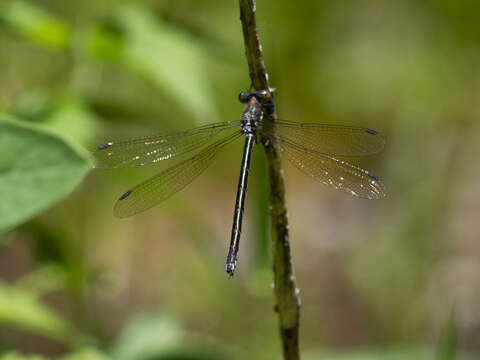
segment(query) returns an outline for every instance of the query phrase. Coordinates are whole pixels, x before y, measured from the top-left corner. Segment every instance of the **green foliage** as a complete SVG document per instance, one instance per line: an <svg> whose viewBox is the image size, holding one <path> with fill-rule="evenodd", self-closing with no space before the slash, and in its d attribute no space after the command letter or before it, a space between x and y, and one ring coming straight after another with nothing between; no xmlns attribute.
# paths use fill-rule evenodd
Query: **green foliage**
<svg viewBox="0 0 480 360"><path fill-rule="evenodd" d="M191 116L199 120L207 118L212 122L218 121L212 100L209 96L208 81L208 54L203 48L198 46L193 38L172 27L138 8L131 7L122 9L117 16L125 29L124 42L124 56L123 60L128 67L137 73L153 81L169 96L174 96L178 103L183 104Z"/></svg>
<svg viewBox="0 0 480 360"><path fill-rule="evenodd" d="M42 125L42 129L48 130L75 143L84 144L89 144L92 134L96 132L98 127L98 120L94 113L90 110L85 101L77 95L70 92L57 93L48 89L36 89L24 92L12 110L16 117L27 120L33 123L37 123Z"/></svg>
<svg viewBox="0 0 480 360"><path fill-rule="evenodd" d="M437 351L436 360L453 360L456 358L457 348L457 341L458 333L456 323L455 312L456 311L452 310L448 319L448 321L443 331Z"/></svg>
<svg viewBox="0 0 480 360"><path fill-rule="evenodd" d="M0 324L11 326L21 329L30 331L39 335L49 337L62 342L69 342L71 339L72 331L68 323L53 311L41 303L37 297L28 291L14 286L10 286L0 283Z"/></svg>
<svg viewBox="0 0 480 360"><path fill-rule="evenodd" d="M3 19L15 31L27 39L39 45L54 49L64 49L68 47L70 42L70 31L68 25L63 21L51 15L47 12L36 6L24 1L16 0L14 1L7 1L0 5L0 19Z"/></svg>
<svg viewBox="0 0 480 360"><path fill-rule="evenodd" d="M215 347L208 338L200 337L196 338L188 337L185 331L181 329L180 324L171 316L160 313L145 313L133 317L123 330L117 339L112 350L112 358L119 360L207 360L236 359L231 350L217 345Z"/></svg>
<svg viewBox="0 0 480 360"><path fill-rule="evenodd" d="M41 356L33 355L32 356L22 355L18 353L14 352L10 352L1 356L0 355L0 360L45 360L45 358Z"/></svg>
<svg viewBox="0 0 480 360"><path fill-rule="evenodd" d="M135 316L122 332L117 340L113 350L113 358L120 360L136 360L145 359L170 351L174 347L179 345L182 336L182 332L178 323L172 318L163 314L144 314Z"/></svg>
<svg viewBox="0 0 480 360"><path fill-rule="evenodd" d="M106 360L113 359L101 352L97 349L93 348L84 348L86 349L81 349L73 353L68 355L61 358L61 360Z"/></svg>
<svg viewBox="0 0 480 360"><path fill-rule="evenodd" d="M190 116L199 120L208 118L214 123L217 119L214 105L209 95L208 74L205 70L212 65L213 59L205 49L199 46L193 38L180 30L160 21L138 7L121 6L109 15L108 19L97 25L78 32L76 35L81 42L77 50L95 59L112 62L118 62L134 73L144 77L149 81L153 81L168 97L172 97L188 111ZM12 1L0 8L0 17L20 35L30 41L46 47L66 50L73 45L74 36L70 36L70 30L65 22L56 18L33 4L21 1Z"/></svg>
<svg viewBox="0 0 480 360"><path fill-rule="evenodd" d="M432 360L432 352L428 350L418 349L401 348L397 349L393 348L392 349L374 350L368 350L353 352L348 351L331 354L321 354L306 357L306 360L414 360Z"/></svg>
<svg viewBox="0 0 480 360"><path fill-rule="evenodd" d="M85 153L77 149L61 138L39 129L14 120L4 115L0 115L0 192L2 200L0 204L0 232L4 232L37 214L72 191L89 169L90 165Z"/></svg>
<svg viewBox="0 0 480 360"><path fill-rule="evenodd" d="M117 22L110 20L99 24L94 28L91 31L89 35L89 40L87 44L89 53L101 60L113 62L120 60L124 54L124 30Z"/></svg>
<svg viewBox="0 0 480 360"><path fill-rule="evenodd" d="M109 360L110 358L106 355L102 353L98 350L94 348L86 348L74 352L63 357L59 358L59 360ZM4 355L0 356L0 360L42 360L47 359L40 356L32 355L34 356L21 355L17 353L12 352Z"/></svg>

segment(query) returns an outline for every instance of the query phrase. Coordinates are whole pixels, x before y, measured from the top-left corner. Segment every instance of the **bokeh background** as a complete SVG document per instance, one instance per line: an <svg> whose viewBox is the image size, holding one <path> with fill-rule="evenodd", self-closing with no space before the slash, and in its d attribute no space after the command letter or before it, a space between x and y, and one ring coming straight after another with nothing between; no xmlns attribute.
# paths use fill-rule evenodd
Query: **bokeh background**
<svg viewBox="0 0 480 360"><path fill-rule="evenodd" d="M284 163L294 268L302 300L301 349L306 359L431 359L442 354L442 344L456 342L458 359L477 359L480 353L480 241L478 226L480 210L480 121L480 2L471 0L319 1L257 0L257 17L267 70L275 89L278 116L293 121L359 125L382 131L387 139L385 152L357 163L378 173L388 186L388 197L382 201L357 200L323 186ZM3 232L0 251L0 348L5 359L61 357L65 359L278 359L282 356L273 298L268 213L268 183L262 147L256 148L246 208L239 266L234 279L228 279L223 271L230 231L242 148L241 141L229 146L208 170L190 186L156 208L130 219L118 220L111 213L118 195L166 166L122 170L81 172L72 193L41 200L46 204ZM250 88L237 2L206 0L82 0L0 1L0 113L34 128L41 128L73 148L80 158L107 140L185 129L208 123L238 119L242 109L236 94ZM36 146L1 146L0 162L16 165L29 153L35 160ZM1 188L2 197L18 193L35 207L38 189L19 182ZM1 207L1 218L16 211L17 202ZM29 178L28 166L21 175ZM1 169L0 178L9 172Z"/></svg>

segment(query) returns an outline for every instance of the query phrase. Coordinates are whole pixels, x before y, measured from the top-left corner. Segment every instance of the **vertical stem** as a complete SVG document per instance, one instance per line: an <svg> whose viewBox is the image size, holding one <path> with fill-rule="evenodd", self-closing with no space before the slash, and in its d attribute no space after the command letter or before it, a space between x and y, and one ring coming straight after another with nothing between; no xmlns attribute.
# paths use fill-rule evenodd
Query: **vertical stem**
<svg viewBox="0 0 480 360"><path fill-rule="evenodd" d="M285 198L285 187L278 148L275 142L262 141L265 148L270 184L270 195L272 226L274 282L275 286L276 310L279 315L279 325L284 357L285 360L295 360L300 359L298 336L299 332L299 322L300 300L296 286L292 266L288 227L288 217ZM246 53L251 81L255 90L270 90L268 78L263 59L262 48L259 39L255 16L256 6L254 0L239 0L240 8L240 17L242 24ZM276 117L273 99L271 106L265 116L265 120L274 123Z"/></svg>

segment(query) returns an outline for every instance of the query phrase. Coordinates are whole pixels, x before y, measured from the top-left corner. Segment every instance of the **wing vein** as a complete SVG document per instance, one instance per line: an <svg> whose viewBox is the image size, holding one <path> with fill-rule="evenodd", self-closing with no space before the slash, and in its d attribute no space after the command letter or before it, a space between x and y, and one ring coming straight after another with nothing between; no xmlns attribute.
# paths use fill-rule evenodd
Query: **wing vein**
<svg viewBox="0 0 480 360"><path fill-rule="evenodd" d="M204 146L211 141L214 136L223 131L231 129L240 125L240 120L227 122L211 124L180 132L175 132L137 138L115 142L109 142L98 147L92 154L95 168L120 168L140 166L157 163L184 154L192 152Z"/></svg>
<svg viewBox="0 0 480 360"><path fill-rule="evenodd" d="M380 199L386 197L386 188L382 181L373 173L343 160L338 159L331 155L318 152L300 147L297 145L282 138L279 138L279 143L281 150L285 153L287 158L299 169L314 179L337 190L345 192L353 196L368 199Z"/></svg>
<svg viewBox="0 0 480 360"><path fill-rule="evenodd" d="M222 148L239 137L242 133L240 129L237 132L217 141L190 158L183 161L157 174L129 190L119 198L116 203L114 209L115 216L122 218L131 216L144 211L162 202L188 185L206 169L213 161L215 157Z"/></svg>
<svg viewBox="0 0 480 360"><path fill-rule="evenodd" d="M347 126L318 124L298 123L280 120L274 122L273 126L265 130L270 136L282 138L291 142L303 148L315 151L320 153L341 156L362 156L374 154L379 152L383 149L385 142L384 136L376 131L367 128Z"/></svg>

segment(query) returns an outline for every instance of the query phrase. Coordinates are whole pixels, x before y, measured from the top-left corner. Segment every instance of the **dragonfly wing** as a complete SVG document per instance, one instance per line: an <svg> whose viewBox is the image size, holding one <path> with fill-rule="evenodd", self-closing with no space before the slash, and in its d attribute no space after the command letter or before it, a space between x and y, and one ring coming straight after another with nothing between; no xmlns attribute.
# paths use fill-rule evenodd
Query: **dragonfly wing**
<svg viewBox="0 0 480 360"><path fill-rule="evenodd" d="M180 132L176 132L144 137L121 141L116 142L112 141L98 147L93 153L94 167L99 168L119 168L139 166L150 164L154 164L160 161L170 159L178 155L184 154L195 150L207 144L214 136L223 131L234 129L240 125L240 121L231 121L227 122L211 124Z"/></svg>
<svg viewBox="0 0 480 360"><path fill-rule="evenodd" d="M385 142L384 136L376 131L367 128L319 124L308 124L291 122L278 120L274 124L273 131L275 136L316 152L341 156L358 156L369 155L380 152L383 149Z"/></svg>
<svg viewBox="0 0 480 360"><path fill-rule="evenodd" d="M115 204L114 211L115 216L122 218L128 217L144 211L160 203L185 187L204 171L212 162L219 151L226 145L240 136L242 132L237 130L237 132L212 144L192 157L169 168L159 173L142 183L129 190L120 197Z"/></svg>
<svg viewBox="0 0 480 360"><path fill-rule="evenodd" d="M386 190L384 185L380 179L374 174L357 166L329 155L302 148L290 142L281 140L280 139L279 144L282 150L290 161L298 168L305 173L316 180L337 190L345 192L356 197L371 199L380 199L386 197Z"/></svg>

